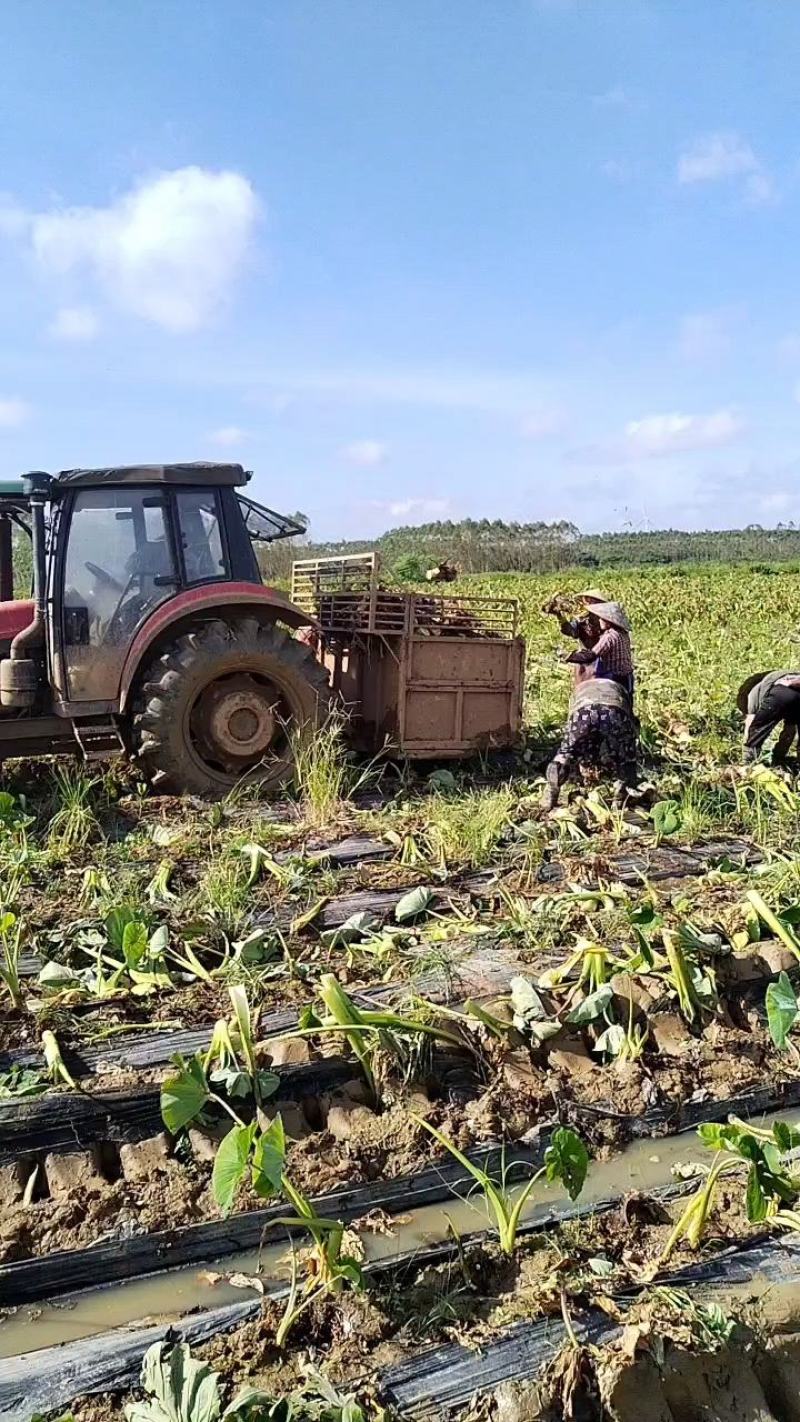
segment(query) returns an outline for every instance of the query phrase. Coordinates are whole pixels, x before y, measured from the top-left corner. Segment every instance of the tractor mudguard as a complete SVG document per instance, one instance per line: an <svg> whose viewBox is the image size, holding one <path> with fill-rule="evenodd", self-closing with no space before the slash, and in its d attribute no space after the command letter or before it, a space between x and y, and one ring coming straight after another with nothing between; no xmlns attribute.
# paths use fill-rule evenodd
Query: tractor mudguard
<svg viewBox="0 0 800 1422"><path fill-rule="evenodd" d="M184 591L157 607L139 630L131 645L123 667L120 683L120 710L125 711L137 672L151 647L165 632L175 630L180 623L199 614L218 612L223 619L227 610L248 612L257 617L283 623L292 628L317 627L315 620L275 589L258 584L243 581L201 585Z"/></svg>

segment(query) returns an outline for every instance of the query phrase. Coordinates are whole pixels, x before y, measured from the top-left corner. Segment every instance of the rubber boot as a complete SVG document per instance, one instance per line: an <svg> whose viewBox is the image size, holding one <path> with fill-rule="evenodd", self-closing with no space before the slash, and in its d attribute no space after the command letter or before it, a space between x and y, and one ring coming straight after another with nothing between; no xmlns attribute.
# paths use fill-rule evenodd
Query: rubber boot
<svg viewBox="0 0 800 1422"><path fill-rule="evenodd" d="M541 805L541 810L546 813L554 809L558 801L560 786L559 769L555 762L551 762L547 767L545 774L546 783L542 794Z"/></svg>

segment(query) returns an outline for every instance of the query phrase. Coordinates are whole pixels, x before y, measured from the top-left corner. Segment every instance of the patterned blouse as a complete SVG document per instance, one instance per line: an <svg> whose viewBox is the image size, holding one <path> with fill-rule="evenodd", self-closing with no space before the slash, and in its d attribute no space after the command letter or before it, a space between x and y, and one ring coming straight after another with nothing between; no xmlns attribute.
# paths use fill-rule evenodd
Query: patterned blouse
<svg viewBox="0 0 800 1422"><path fill-rule="evenodd" d="M632 647L629 634L621 629L610 627L605 630L591 649L599 662L598 674L613 677L628 677L633 671Z"/></svg>

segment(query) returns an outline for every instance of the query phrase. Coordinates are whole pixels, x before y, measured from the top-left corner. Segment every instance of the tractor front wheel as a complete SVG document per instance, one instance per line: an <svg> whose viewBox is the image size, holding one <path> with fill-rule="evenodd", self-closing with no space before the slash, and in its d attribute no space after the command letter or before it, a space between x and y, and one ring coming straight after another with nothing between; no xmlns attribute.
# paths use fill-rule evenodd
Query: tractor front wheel
<svg viewBox="0 0 800 1422"><path fill-rule="evenodd" d="M158 789L216 797L223 796L242 780L256 780L267 789L281 785L292 772L294 737L312 733L328 708L327 676L309 648L273 625L245 617L228 623L215 619L176 639L148 668L142 680L133 718L134 751Z"/></svg>

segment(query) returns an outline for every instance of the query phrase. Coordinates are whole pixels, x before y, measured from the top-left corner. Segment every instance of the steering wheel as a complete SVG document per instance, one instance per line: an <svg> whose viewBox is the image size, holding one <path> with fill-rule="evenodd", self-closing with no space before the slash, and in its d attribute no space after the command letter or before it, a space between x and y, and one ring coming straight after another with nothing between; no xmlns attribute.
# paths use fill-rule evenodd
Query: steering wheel
<svg viewBox="0 0 800 1422"><path fill-rule="evenodd" d="M126 591L125 586L108 572L93 562L86 561L84 566L100 583L120 593Z"/></svg>

